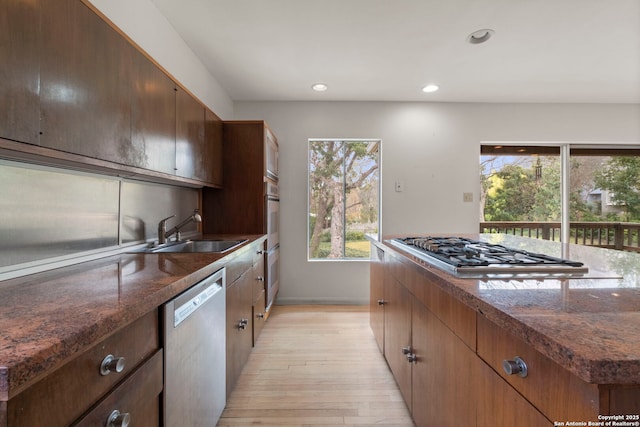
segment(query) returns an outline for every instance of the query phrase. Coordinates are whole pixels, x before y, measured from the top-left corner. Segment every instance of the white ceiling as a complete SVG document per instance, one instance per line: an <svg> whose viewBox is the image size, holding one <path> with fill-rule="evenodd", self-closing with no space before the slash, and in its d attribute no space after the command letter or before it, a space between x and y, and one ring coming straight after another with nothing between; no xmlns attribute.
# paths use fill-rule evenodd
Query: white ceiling
<svg viewBox="0 0 640 427"><path fill-rule="evenodd" d="M290 100L492 102L539 102L640 103L640 0L180 0L151 0L235 101ZM493 28L495 35L486 44L472 45L465 40L474 30ZM420 88L429 83L437 83L441 90L426 95ZM311 91L311 85L317 82L329 84L329 90L322 93Z"/></svg>

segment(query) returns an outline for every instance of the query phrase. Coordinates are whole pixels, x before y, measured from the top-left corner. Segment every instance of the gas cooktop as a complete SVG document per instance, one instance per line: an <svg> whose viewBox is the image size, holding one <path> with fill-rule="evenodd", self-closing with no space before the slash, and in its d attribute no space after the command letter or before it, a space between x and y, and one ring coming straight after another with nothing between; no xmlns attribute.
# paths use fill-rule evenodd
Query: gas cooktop
<svg viewBox="0 0 640 427"><path fill-rule="evenodd" d="M422 260L435 266L462 276L483 276L491 274L502 275L552 275L556 276L569 275L581 275L589 271L583 263L527 251L479 241L461 237L428 237L407 237L388 240L388 242L412 254Z"/></svg>

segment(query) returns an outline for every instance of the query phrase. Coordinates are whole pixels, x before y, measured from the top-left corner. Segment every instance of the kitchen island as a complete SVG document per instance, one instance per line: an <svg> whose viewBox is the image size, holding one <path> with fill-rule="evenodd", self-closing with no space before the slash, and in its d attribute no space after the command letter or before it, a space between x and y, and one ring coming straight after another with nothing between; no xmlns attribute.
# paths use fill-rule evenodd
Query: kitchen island
<svg viewBox="0 0 640 427"><path fill-rule="evenodd" d="M568 422L606 422L604 416L621 416L624 422L640 424L640 254L629 253L575 245L562 246L554 242L503 235L473 235L469 238L583 262L590 271L579 275L490 274L476 278L457 277L390 243L395 236L385 236L382 242L372 241L371 288L372 328L418 425L459 425L462 419L469 425L564 425ZM526 365L526 375L520 376L520 360ZM445 385L454 390L447 396Z"/></svg>
<svg viewBox="0 0 640 427"><path fill-rule="evenodd" d="M29 425L42 425L39 418L31 419L35 412L42 412L49 425L67 425L81 415L88 420L84 424L91 425L93 420L82 414L98 400L107 404L115 404L126 398L142 401L150 394L152 402L144 404L143 415L137 420L145 420L145 425L158 425L161 412L157 397L162 389L162 325L159 307L225 266L228 287L250 268L257 249L262 250L266 235L209 235L202 238L246 239L245 243L225 253L126 253L0 282L0 426ZM113 365L102 372L100 361L109 353L115 356ZM121 354L130 354L120 366L116 363ZM57 406L49 407L48 400L52 397Z"/></svg>

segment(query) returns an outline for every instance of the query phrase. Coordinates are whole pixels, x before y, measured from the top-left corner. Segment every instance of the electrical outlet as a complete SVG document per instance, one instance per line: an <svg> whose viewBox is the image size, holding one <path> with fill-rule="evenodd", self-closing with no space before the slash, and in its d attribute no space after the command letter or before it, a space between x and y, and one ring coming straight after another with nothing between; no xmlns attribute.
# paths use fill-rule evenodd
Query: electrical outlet
<svg viewBox="0 0 640 427"><path fill-rule="evenodd" d="M464 192L463 195L463 202L473 202L473 193L469 192Z"/></svg>

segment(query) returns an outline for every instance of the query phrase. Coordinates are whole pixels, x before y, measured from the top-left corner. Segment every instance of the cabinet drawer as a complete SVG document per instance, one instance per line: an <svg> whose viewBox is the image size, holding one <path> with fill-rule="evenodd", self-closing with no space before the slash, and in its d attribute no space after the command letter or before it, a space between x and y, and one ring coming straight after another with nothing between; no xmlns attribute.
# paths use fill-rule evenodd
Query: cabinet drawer
<svg viewBox="0 0 640 427"><path fill-rule="evenodd" d="M516 390L552 421L581 420L579 421L597 420L599 395L597 385L586 383L528 345L479 314L477 318L477 354L496 372ZM503 368L503 361L512 360L517 356L526 363L528 374L524 378L516 374L508 375Z"/></svg>
<svg viewBox="0 0 640 427"><path fill-rule="evenodd" d="M264 289L263 289L254 302L253 307L253 345L255 345L260 334L266 322L267 316L265 305L267 300L265 299L266 293Z"/></svg>
<svg viewBox="0 0 640 427"><path fill-rule="evenodd" d="M477 359L478 381L478 390L479 396L491 396L491 398L480 398L477 402L477 427L518 426L527 426L546 427L554 425L548 420L532 405L490 368L481 361Z"/></svg>
<svg viewBox="0 0 640 427"><path fill-rule="evenodd" d="M158 313L154 310L123 329L102 341L13 398L8 403L8 425L14 427L21 426L30 427L39 425L56 426L67 426L81 415L118 383L159 349ZM122 372L113 371L105 375L100 372L101 363L107 355L125 358Z"/></svg>
<svg viewBox="0 0 640 427"><path fill-rule="evenodd" d="M260 263L264 264L264 256L266 252L264 248L265 244L264 241L262 244L256 245L252 248L253 259L252 261L254 266L258 265Z"/></svg>
<svg viewBox="0 0 640 427"><path fill-rule="evenodd" d="M163 351L160 350L112 391L88 413L79 420L74 426L83 427L104 426L109 418L116 411L123 415L128 414L130 424L137 427L160 427L160 397L163 387Z"/></svg>
<svg viewBox="0 0 640 427"><path fill-rule="evenodd" d="M252 277L253 281L253 288L252 292L253 300L254 304L261 296L264 301L265 295L265 289L264 270L261 272L254 268L252 271L253 275Z"/></svg>
<svg viewBox="0 0 640 427"><path fill-rule="evenodd" d="M254 247L240 249L241 253L234 257L225 264L226 270L226 281L227 287L232 284L244 273L252 267L253 263L253 259L252 252Z"/></svg>

